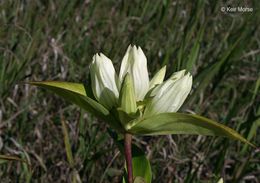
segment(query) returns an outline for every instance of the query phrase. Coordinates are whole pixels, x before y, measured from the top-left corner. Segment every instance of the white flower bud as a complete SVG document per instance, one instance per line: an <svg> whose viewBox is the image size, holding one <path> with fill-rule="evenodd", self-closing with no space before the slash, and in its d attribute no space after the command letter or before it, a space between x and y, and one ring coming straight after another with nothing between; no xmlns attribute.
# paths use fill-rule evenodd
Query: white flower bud
<svg viewBox="0 0 260 183"><path fill-rule="evenodd" d="M192 83L192 77L189 73L185 75L184 76L185 70L183 70L173 74L168 80L154 88L150 96L154 97L153 98L148 104L145 110L145 114L146 116L156 114L168 112L177 112L184 102L188 95L191 89Z"/></svg>
<svg viewBox="0 0 260 183"><path fill-rule="evenodd" d="M149 79L147 67L147 60L141 48L140 47L132 46L130 45L127 50L126 54L123 58L121 65L119 77L121 84L127 72L130 76L134 86L137 101L138 100L139 101L144 99L144 97L149 89Z"/></svg>
<svg viewBox="0 0 260 183"><path fill-rule="evenodd" d="M118 84L118 78L116 74L111 60L101 53L100 54L95 54L93 57L92 63L90 65L91 82L93 93L97 100L108 109L110 109L118 103L119 94L118 87L117 82Z"/></svg>

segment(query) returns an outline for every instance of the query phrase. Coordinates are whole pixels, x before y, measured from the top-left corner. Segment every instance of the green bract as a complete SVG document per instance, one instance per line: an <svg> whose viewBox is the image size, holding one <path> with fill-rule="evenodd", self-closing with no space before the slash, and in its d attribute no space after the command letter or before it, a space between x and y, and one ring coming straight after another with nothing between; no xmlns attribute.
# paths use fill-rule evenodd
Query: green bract
<svg viewBox="0 0 260 183"><path fill-rule="evenodd" d="M83 84L53 81L47 82L29 82L28 84L36 85L52 91L93 114L116 130L122 133L129 133L135 135L155 135L178 134L200 134L205 135L231 137L242 141L252 146L254 146L235 131L226 126L206 118L196 115L176 113L184 102L191 90L192 84L192 76L184 70L173 73L171 77L163 82L165 75L166 67L164 67L156 73L149 83L147 64L147 60L141 48L130 45L122 61L119 76L116 73L111 60L101 53L94 55L92 62L90 65L91 84L86 85L93 90L86 90Z"/></svg>
<svg viewBox="0 0 260 183"><path fill-rule="evenodd" d="M124 79L122 87L120 91L120 105L121 107L126 113L131 114L135 113L137 109L136 100L136 98L133 84L130 76L127 74Z"/></svg>

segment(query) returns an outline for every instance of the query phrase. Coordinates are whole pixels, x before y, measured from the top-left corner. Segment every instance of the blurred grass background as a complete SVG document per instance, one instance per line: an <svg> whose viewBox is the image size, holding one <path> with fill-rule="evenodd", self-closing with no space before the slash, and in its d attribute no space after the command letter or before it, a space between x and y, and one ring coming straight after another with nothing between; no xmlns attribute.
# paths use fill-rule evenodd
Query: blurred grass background
<svg viewBox="0 0 260 183"><path fill-rule="evenodd" d="M84 0L86 1L40 0L33 1L25 0L5 0L0 3L0 153L20 157L31 164L32 172L27 164L17 161L0 160L0 182L122 182L123 161L107 131L107 126L99 122L91 115L51 93L38 88L25 85L16 85L20 81L62 80L74 82L87 83L89 76L89 64L94 53L102 52L112 60L118 72L121 60L129 44L140 45L148 58L148 67L151 77L162 65L167 65L167 78L173 72L184 68L191 72L194 78L193 89L182 110L203 115L233 128L253 143L259 146L260 104L259 88L260 84L260 4L258 0L244 1L231 0L227 1L200 0L195 2L187 0L179 1L154 0L114 1L103 0L99 1ZM152 165L153 182L216 182L220 176L228 182L260 182L260 155L258 151L240 142L228 139L190 135L172 135L174 136L135 137L134 142L145 151ZM254 12L222 12L220 7L252 7ZM67 158L63 138L70 138L70 150L73 160Z"/></svg>

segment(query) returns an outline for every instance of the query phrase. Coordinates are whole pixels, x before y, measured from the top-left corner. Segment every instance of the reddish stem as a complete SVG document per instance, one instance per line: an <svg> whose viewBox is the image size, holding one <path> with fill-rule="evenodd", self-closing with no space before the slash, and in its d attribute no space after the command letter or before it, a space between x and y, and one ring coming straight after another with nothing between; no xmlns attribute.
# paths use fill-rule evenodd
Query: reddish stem
<svg viewBox="0 0 260 183"><path fill-rule="evenodd" d="M131 144L132 138L131 134L126 133L125 136L124 143L125 151L126 161L127 167L128 179L128 183L133 183L133 174L132 161L132 157Z"/></svg>

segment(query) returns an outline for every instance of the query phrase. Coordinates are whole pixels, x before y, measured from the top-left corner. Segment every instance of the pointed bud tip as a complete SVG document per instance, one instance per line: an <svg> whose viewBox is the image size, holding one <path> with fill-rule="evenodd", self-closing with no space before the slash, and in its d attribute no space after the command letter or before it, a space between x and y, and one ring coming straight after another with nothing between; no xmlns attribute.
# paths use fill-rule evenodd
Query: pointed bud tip
<svg viewBox="0 0 260 183"><path fill-rule="evenodd" d="M125 81L130 82L131 79L130 76L129 72L127 72L124 79Z"/></svg>
<svg viewBox="0 0 260 183"><path fill-rule="evenodd" d="M161 68L163 69L161 70L166 71L166 65Z"/></svg>

